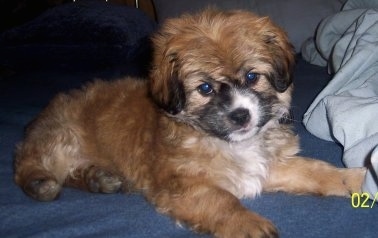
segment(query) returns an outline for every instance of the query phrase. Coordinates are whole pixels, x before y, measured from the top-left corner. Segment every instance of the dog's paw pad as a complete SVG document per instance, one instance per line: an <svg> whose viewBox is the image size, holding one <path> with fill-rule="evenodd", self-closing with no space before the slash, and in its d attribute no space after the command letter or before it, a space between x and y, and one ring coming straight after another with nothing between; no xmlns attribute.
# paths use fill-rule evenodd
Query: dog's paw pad
<svg viewBox="0 0 378 238"><path fill-rule="evenodd" d="M92 167L88 172L86 178L88 189L92 192L111 193L115 193L119 191L121 189L122 185L122 181L121 177L118 176L100 168Z"/></svg>
<svg viewBox="0 0 378 238"><path fill-rule="evenodd" d="M40 201L51 201L57 198L61 189L61 187L57 182L56 180L50 179L35 179L28 183L29 184L25 187L25 191L31 196L36 199Z"/></svg>

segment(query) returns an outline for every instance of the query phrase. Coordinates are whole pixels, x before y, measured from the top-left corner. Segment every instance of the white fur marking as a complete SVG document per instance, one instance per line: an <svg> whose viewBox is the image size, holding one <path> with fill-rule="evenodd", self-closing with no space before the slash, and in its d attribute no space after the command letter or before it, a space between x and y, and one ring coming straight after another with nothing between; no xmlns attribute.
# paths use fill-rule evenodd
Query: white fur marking
<svg viewBox="0 0 378 238"><path fill-rule="evenodd" d="M262 190L263 182L267 177L268 171L267 160L267 156L260 142L262 138L254 138L256 139L247 140L236 143L230 143L224 142L225 144L221 145L222 151L226 156L230 158L233 166L226 169L225 175L229 181L233 186L229 186L230 184L224 184L225 188L239 198L248 197L254 197L260 194Z"/></svg>
<svg viewBox="0 0 378 238"><path fill-rule="evenodd" d="M258 104L258 100L255 95L250 94L248 97L236 91L234 94L234 101L232 107L232 109L243 108L248 109L251 116L251 120L249 124L246 128L243 128L234 132L229 135L229 138L233 141L241 141L250 138L256 134L258 130L257 125L261 116L261 113L259 109L260 105Z"/></svg>

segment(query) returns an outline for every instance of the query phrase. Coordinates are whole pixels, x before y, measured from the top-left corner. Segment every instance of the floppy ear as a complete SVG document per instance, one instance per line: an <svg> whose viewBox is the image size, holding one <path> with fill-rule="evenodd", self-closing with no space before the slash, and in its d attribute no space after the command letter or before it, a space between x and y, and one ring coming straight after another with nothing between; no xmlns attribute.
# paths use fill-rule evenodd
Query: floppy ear
<svg viewBox="0 0 378 238"><path fill-rule="evenodd" d="M270 57L271 63L273 70L269 76L269 80L273 87L279 92L284 92L291 85L295 63L294 49L292 45L290 44L286 34L278 28L268 31L264 31L264 40L270 52Z"/></svg>
<svg viewBox="0 0 378 238"><path fill-rule="evenodd" d="M186 97L184 87L182 81L180 81L177 63L177 59L176 54L171 53L166 55L167 52L163 52L162 51L163 55L155 55L154 63L153 68L150 75L150 93L152 98L157 105L164 110L170 114L174 115L180 112L184 108L186 101ZM158 51L155 51L155 54L158 54Z"/></svg>

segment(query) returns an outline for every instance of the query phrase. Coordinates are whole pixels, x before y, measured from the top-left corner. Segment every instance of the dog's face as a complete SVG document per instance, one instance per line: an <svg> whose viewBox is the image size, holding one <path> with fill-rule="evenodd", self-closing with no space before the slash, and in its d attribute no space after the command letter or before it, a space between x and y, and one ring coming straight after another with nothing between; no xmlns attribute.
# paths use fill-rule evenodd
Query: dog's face
<svg viewBox="0 0 378 238"><path fill-rule="evenodd" d="M170 115L206 133L228 141L239 141L247 139L255 135L267 123L273 120L277 121L286 116L289 110L294 59L292 47L289 43L286 35L267 18L260 18L250 13L238 11L230 12L221 12L208 10L197 15L178 18L167 21L153 39L154 47L154 57L153 68L151 72L151 94L155 102Z"/></svg>

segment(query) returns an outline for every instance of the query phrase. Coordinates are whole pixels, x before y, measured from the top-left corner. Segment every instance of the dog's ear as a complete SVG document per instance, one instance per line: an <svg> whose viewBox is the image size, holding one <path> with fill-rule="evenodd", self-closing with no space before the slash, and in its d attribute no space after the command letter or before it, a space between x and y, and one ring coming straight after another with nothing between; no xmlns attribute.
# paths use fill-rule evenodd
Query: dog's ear
<svg viewBox="0 0 378 238"><path fill-rule="evenodd" d="M291 85L294 69L295 64L295 60L294 47L291 45L285 32L278 28L271 25L274 28L272 29L267 28L262 35L263 35L263 40L267 46L270 55L269 59L272 66L273 70L268 77L273 87L279 92L285 92L287 88ZM271 21L270 20L266 18L267 21Z"/></svg>
<svg viewBox="0 0 378 238"><path fill-rule="evenodd" d="M160 52L160 49L155 49L155 53L154 62L152 70L150 74L150 93L152 98L157 105L168 113L174 115L180 112L184 108L186 101L186 97L183 82L179 78L178 65L177 58L177 54L168 51L170 49ZM159 46L159 44L155 42L155 46Z"/></svg>

